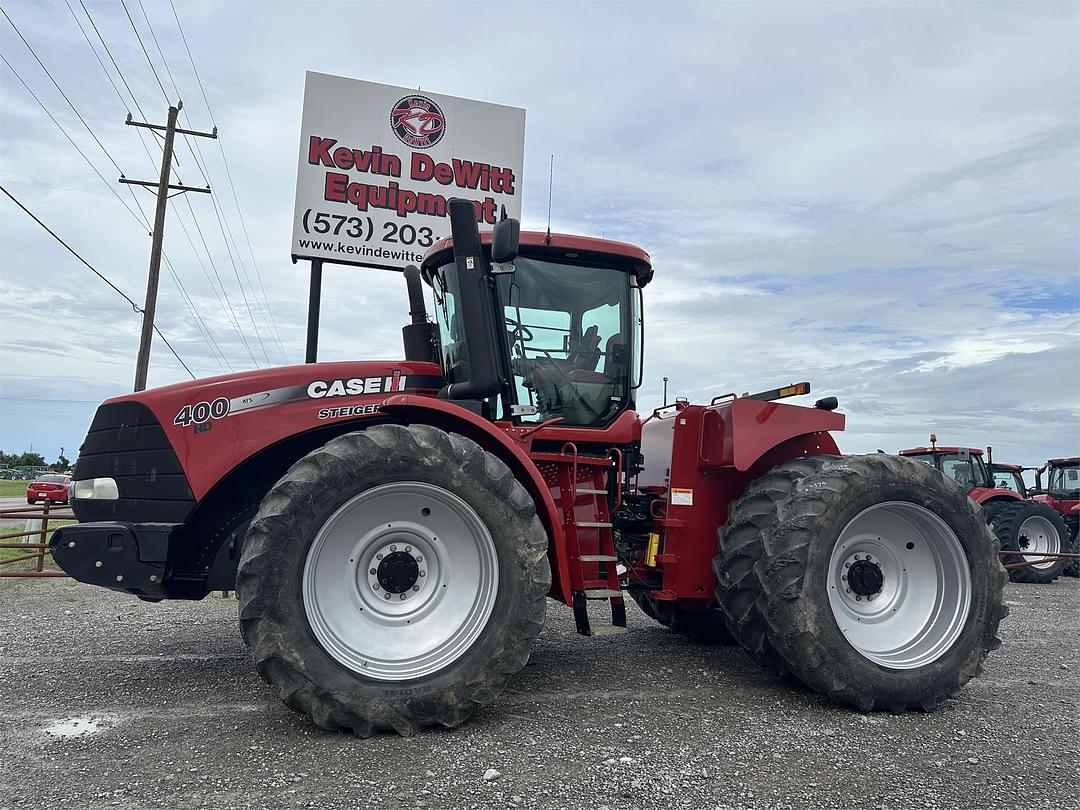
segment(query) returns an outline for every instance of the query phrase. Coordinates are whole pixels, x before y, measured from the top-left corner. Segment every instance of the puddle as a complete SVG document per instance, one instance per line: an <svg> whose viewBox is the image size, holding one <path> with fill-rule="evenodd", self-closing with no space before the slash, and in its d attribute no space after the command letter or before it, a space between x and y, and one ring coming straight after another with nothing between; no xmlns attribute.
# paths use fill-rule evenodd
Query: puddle
<svg viewBox="0 0 1080 810"><path fill-rule="evenodd" d="M88 736L102 730L103 725L101 720L88 717L77 717L59 721L43 729L46 735L58 738L76 738Z"/></svg>

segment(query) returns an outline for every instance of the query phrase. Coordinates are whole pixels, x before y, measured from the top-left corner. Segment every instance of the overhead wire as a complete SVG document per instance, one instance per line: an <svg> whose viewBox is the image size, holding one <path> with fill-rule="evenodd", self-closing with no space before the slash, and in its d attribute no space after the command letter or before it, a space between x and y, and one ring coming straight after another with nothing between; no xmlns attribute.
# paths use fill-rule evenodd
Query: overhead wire
<svg viewBox="0 0 1080 810"><path fill-rule="evenodd" d="M142 0L137 0L158 53L164 66L177 99L180 99L180 93L176 83L155 33L144 6Z"/></svg>
<svg viewBox="0 0 1080 810"><path fill-rule="evenodd" d="M236 332L240 340L252 361L258 366L248 344L246 336L240 326L228 296L228 291L222 283L212 256L207 248L207 257L212 266L221 286L219 293L219 288L215 286L209 275L187 227L180 215L182 210L178 207L172 210L178 221L195 258L208 282L218 304L227 315L227 320ZM85 4L80 0L80 4L97 37L123 84L136 108L144 120L148 119L123 71L113 55L102 33ZM136 128L140 143L154 171L158 171L161 155L162 144L158 141L158 150L156 158L146 144L142 128ZM201 232L198 217L189 200L185 197L185 201L196 228ZM165 66L171 83L179 95L171 70L166 62ZM151 34L164 62L164 57L155 34L151 26ZM231 365L224 353L219 346L218 350L227 365L231 370ZM174 163L179 173L179 157L174 153ZM144 46L143 51L153 69L153 65ZM129 21L138 36L133 19L129 16ZM210 328L204 322L203 327L209 334ZM196 308L192 315L198 320L198 313ZM183 180L177 173L177 179L182 184ZM144 16L146 16L145 8L142 8ZM163 256L167 261L167 256L163 252ZM190 301L190 295L184 296ZM150 131L156 136L156 131Z"/></svg>
<svg viewBox="0 0 1080 810"><path fill-rule="evenodd" d="M70 253L125 300L136 313L145 314L143 309L138 306L132 299L72 247L61 237L32 212L5 187L0 184L0 190ZM197 378L155 323L153 329L176 359L193 380Z"/></svg>
<svg viewBox="0 0 1080 810"><path fill-rule="evenodd" d="M284 360L288 360L273 313L252 246L249 234L240 204L224 147L223 140L219 137L217 141L231 192L253 267L266 308L276 342ZM168 0L190 64L212 124L216 130L217 124L205 88L195 62L185 33L177 13L173 0ZM204 171L204 178L209 185L209 179ZM201 156L201 150L196 142L196 148Z"/></svg>
<svg viewBox="0 0 1080 810"><path fill-rule="evenodd" d="M167 103L171 103L168 95L155 68L148 52L144 44L130 12L126 4L125 0L120 0L121 4L123 8L138 42L150 67L152 73Z"/></svg>
<svg viewBox="0 0 1080 810"><path fill-rule="evenodd" d="M140 209L138 214L119 194L113 183L106 179L53 114L23 79L3 54L0 54L0 58L30 95L38 104L49 118L57 127L77 152L102 182L139 224L148 229L152 227L145 215Z"/></svg>
<svg viewBox="0 0 1080 810"><path fill-rule="evenodd" d="M150 231L151 227L145 211L130 185L127 187L138 210L138 214L128 206L124 202L118 195L115 188L97 169L66 130L52 114L42 100L33 91L22 77L5 58L5 63L15 76L46 114L61 131L76 150L98 176L110 191L143 227ZM197 328L206 340L212 354L220 369L222 364L217 355L222 354L202 318L167 257L163 253L163 258L166 262L168 271L179 288L186 307L194 320ZM128 110L128 105L123 97L93 45L70 3L67 3L68 8L116 94L124 108ZM145 150L145 143L140 140ZM43 69L47 70L42 63ZM42 60L38 59L40 65ZM146 151L149 158L150 153Z"/></svg>
<svg viewBox="0 0 1080 810"><path fill-rule="evenodd" d="M234 270L235 275L256 339L267 365L272 364L255 317L247 294L246 286L250 287L254 288L248 275L247 269L244 265L227 217L217 203L215 198L211 195L211 203L221 231L226 250ZM182 139L208 188L212 185L205 159L199 160L202 154L197 139L185 135ZM154 41L163 65L177 96L181 95L176 82L158 39L141 0L138 0L147 26ZM144 46L143 51L157 79L157 72L154 68L152 60ZM241 279L236 264L236 259L240 259L240 267L247 282L247 285ZM129 21L141 43L137 27L129 13ZM191 213L193 219L198 227L198 220L192 208ZM287 363L287 358L282 347L282 355ZM212 257L208 250L207 254L213 264ZM253 361L258 365L252 352ZM269 305L267 300L267 312L269 313ZM201 233L200 227L200 237L205 240ZM230 237L233 243L230 247ZM194 140L194 149L191 145ZM221 288L224 292L224 284ZM158 80L160 86L160 78Z"/></svg>
<svg viewBox="0 0 1080 810"><path fill-rule="evenodd" d="M93 130L89 125L42 61L11 18L1 6L0 11L7 20L23 43L83 125L100 148L119 173L124 176L123 171Z"/></svg>
<svg viewBox="0 0 1080 810"><path fill-rule="evenodd" d="M92 17L83 0L79 0L82 8L110 60L121 79L142 119L145 121L147 118L118 64L112 54Z"/></svg>
<svg viewBox="0 0 1080 810"><path fill-rule="evenodd" d="M166 265L167 271L180 292L184 305L201 336L207 344L211 354L220 369L232 368L201 314L196 306L167 254L163 250L162 258ZM94 56L125 110L130 114L130 107L113 79L70 3L65 0L67 7ZM157 170L154 159L143 138L141 130L137 130L140 142L153 168ZM132 186L127 187L145 219L146 214L134 193ZM201 261L196 251L196 259Z"/></svg>

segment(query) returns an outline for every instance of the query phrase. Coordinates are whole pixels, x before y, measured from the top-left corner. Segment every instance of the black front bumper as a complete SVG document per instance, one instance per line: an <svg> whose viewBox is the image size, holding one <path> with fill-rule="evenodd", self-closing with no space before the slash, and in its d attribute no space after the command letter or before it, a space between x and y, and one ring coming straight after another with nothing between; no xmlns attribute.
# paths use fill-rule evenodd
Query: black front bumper
<svg viewBox="0 0 1080 810"><path fill-rule="evenodd" d="M164 523L90 522L64 526L56 530L50 542L50 548L54 561L67 573L78 581L155 599L168 597L163 585L169 573L169 548L173 535L183 524Z"/></svg>

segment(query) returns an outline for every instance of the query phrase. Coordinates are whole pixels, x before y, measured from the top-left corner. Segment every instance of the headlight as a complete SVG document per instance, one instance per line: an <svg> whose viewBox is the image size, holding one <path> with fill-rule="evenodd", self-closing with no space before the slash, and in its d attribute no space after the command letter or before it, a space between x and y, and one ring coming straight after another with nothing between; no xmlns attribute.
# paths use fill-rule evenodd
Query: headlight
<svg viewBox="0 0 1080 810"><path fill-rule="evenodd" d="M74 482L73 498L78 499L118 500L119 496L117 484L113 478L98 478L78 480Z"/></svg>

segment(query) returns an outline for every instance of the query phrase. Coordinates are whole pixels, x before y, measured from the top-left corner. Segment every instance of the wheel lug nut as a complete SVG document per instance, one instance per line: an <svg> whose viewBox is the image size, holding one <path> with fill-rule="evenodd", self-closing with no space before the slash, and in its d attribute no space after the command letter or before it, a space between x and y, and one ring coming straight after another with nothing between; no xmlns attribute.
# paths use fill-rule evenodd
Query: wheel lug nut
<svg viewBox="0 0 1080 810"><path fill-rule="evenodd" d="M389 593L385 593L384 596L385 599L388 600L392 597L391 596Z"/></svg>
<svg viewBox="0 0 1080 810"><path fill-rule="evenodd" d="M377 591L380 589L380 583L376 582L372 584L373 589Z"/></svg>
<svg viewBox="0 0 1080 810"><path fill-rule="evenodd" d="M854 557L855 560L859 560L860 558L861 557L857 554L855 554Z"/></svg>
<svg viewBox="0 0 1080 810"><path fill-rule="evenodd" d="M851 592L850 588L846 588L845 591L846 593L850 594Z"/></svg>
<svg viewBox="0 0 1080 810"><path fill-rule="evenodd" d="M856 595L856 601L861 601L862 596Z"/></svg>
<svg viewBox="0 0 1080 810"><path fill-rule="evenodd" d="M404 550L405 550L407 553L412 551L411 546L406 545Z"/></svg>
<svg viewBox="0 0 1080 810"><path fill-rule="evenodd" d="M371 575L375 575L377 574L377 570L376 568L372 568L369 570L369 574Z"/></svg>
<svg viewBox="0 0 1080 810"><path fill-rule="evenodd" d="M396 552L397 549L396 545L391 545L390 547L390 551L392 552Z"/></svg>
<svg viewBox="0 0 1080 810"><path fill-rule="evenodd" d="M407 598L407 594L403 593L401 593L399 597L400 600L404 600Z"/></svg>
<svg viewBox="0 0 1080 810"><path fill-rule="evenodd" d="M426 576L426 572L424 571L420 571L419 574L420 577L424 577Z"/></svg>
<svg viewBox="0 0 1080 810"><path fill-rule="evenodd" d="M381 560L383 559L383 555L381 552L376 554L376 559Z"/></svg>
<svg viewBox="0 0 1080 810"><path fill-rule="evenodd" d="M841 579L845 581L847 580L847 575L845 574L843 575L842 575Z"/></svg>
<svg viewBox="0 0 1080 810"><path fill-rule="evenodd" d="M850 563L849 562L845 562L844 565L845 568L849 568L850 567Z"/></svg>
<svg viewBox="0 0 1080 810"><path fill-rule="evenodd" d="M420 586L418 585L414 585L412 590L415 592L417 592L420 590Z"/></svg>

